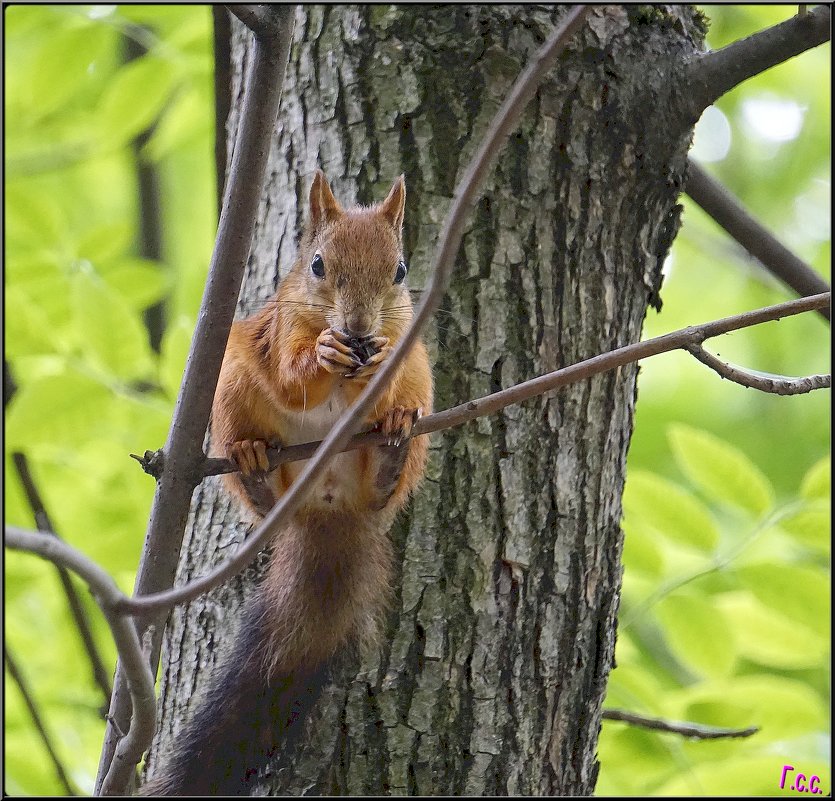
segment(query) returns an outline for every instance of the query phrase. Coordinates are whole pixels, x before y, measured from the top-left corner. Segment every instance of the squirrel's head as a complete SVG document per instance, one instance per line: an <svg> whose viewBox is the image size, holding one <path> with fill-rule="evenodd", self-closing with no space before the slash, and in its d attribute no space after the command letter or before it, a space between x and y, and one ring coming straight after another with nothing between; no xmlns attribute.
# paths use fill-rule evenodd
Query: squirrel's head
<svg viewBox="0 0 835 801"><path fill-rule="evenodd" d="M411 298L405 284L407 269L402 246L402 230L405 206L405 183L402 175L397 178L384 201L374 206L343 209L334 196L322 172L317 169L310 191L308 225L300 247L300 259L295 268L295 288L302 291L307 299L308 308L297 307L293 313L302 313L314 324L313 317L324 318L325 327L336 328L358 338L380 334L395 340L412 316Z"/></svg>

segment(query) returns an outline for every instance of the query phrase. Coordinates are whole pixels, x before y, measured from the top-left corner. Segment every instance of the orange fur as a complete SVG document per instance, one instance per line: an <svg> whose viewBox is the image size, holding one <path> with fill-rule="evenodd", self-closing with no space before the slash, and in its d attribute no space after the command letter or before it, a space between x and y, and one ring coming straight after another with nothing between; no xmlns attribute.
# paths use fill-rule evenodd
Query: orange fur
<svg viewBox="0 0 835 801"><path fill-rule="evenodd" d="M405 204L405 188L401 175L384 202L373 207L343 210L333 196L324 176L318 170L310 194L310 222L301 244L299 258L266 308L250 318L233 324L213 405L212 438L214 453L224 455L235 442L258 440L303 441L294 437L295 417L312 412L339 394L347 406L355 400L370 378L345 378L328 371L317 362L317 337L327 328L346 329L349 323L360 321L372 335L386 337L392 348L412 318L411 298L404 285L392 283L397 264L402 257L401 229ZM368 423L382 423L388 411L398 406L430 413L432 401L432 377L425 346L418 341L379 400ZM422 477L427 447L425 437L408 442L408 455L391 503L399 508ZM297 462L272 473L266 480L275 499L279 499L301 467ZM358 485L363 491L374 481L374 470L379 464L373 453L360 452ZM250 495L238 474L225 477L227 487L257 514ZM311 275L310 262L317 251L326 263L324 280ZM373 491L360 493L367 500Z"/></svg>
<svg viewBox="0 0 835 801"><path fill-rule="evenodd" d="M386 338L391 349L412 319L411 298L403 283L394 283L398 262L403 259L401 234L405 205L405 186L401 175L384 202L372 207L341 208L320 171L311 186L309 224L301 242L298 260L270 303L256 315L233 325L214 402L211 440L216 453L234 453L235 443L259 440L295 444L324 436L340 409L354 402L371 377L353 378L333 372L318 361L318 342L326 330L360 327L355 333ZM271 670L292 671L307 663L325 660L347 642L373 641L390 591L391 555L387 529L424 473L428 442L421 436L399 447L366 448L333 457L330 469L276 543L263 590L269 621ZM411 427L410 410L432 411L432 376L425 345L418 341L396 373L368 420L396 433ZM225 477L226 485L257 517L265 512L262 489L267 489L270 502L280 498L301 470L303 463L288 463L268 475L231 474ZM324 262L324 277L316 277L310 266L317 252Z"/></svg>
<svg viewBox="0 0 835 801"><path fill-rule="evenodd" d="M282 739L292 734L292 723L309 704L333 657L346 646L375 643L391 592L392 556L388 532L395 515L423 475L428 444L424 436L403 443L361 449L333 456L324 477L312 488L303 505L273 543L271 561L264 582L245 607L239 631L226 658L204 690L204 699L180 734L167 762L143 789L145 794L245 794ZM213 451L235 458L242 472L223 477L226 485L258 519L291 486L303 463L286 463L266 474L266 443L295 444L324 437L341 411L352 404L413 318L409 292L394 280L403 257L401 234L405 205L405 186L401 175L381 205L342 209L320 171L311 186L309 223L300 245L299 259L264 310L232 327L212 408ZM425 346L417 342L368 417L395 441L410 432L416 410L431 412L432 377ZM320 273L312 270L316 255Z"/></svg>

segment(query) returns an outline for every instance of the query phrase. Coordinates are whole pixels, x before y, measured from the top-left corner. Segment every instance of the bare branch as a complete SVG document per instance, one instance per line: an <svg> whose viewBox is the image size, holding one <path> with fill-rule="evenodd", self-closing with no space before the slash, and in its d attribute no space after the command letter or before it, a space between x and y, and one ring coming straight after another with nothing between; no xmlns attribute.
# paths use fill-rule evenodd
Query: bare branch
<svg viewBox="0 0 835 801"><path fill-rule="evenodd" d="M214 393L250 247L289 52L295 6L286 5L260 11L270 16L270 36L256 36L254 55L247 78L243 111L204 295L166 446L163 467L158 482L135 586L135 595L154 593L172 587L193 489L200 479L204 456L202 447ZM98 791L110 767L119 737L117 729L128 730L130 719L130 701L121 667L117 666L110 712L96 785ZM151 665L156 669L165 619L154 617L137 622L142 626L156 626L151 651ZM128 784L117 787L111 780L110 791L123 792Z"/></svg>
<svg viewBox="0 0 835 801"><path fill-rule="evenodd" d="M336 423L328 436L283 497L231 559L213 571L183 587L146 597L132 599L123 610L133 613L161 611L175 604L198 596L238 573L253 560L271 537L299 507L326 467L330 457L343 449L353 434L361 428L376 399L380 395L439 304L450 278L455 256L459 247L465 220L480 187L502 144L516 124L526 104L533 96L538 85L590 10L584 6L575 6L568 12L564 21L532 58L488 128L481 145L460 182L440 236L426 293L409 327L382 368L369 383L352 406Z"/></svg>
<svg viewBox="0 0 835 801"><path fill-rule="evenodd" d="M656 354L682 348L688 350L718 333L706 333L707 326L734 325L717 332L721 333L812 310L828 303L829 296L820 295L816 301L799 305L797 300L760 310L770 314L764 319L757 311L681 330L654 339L625 346L619 349L544 375L489 395L422 418L413 427L411 437L420 436L460 425L471 420L494 413L510 405L516 404L560 387ZM277 449L267 448L271 471L283 463L310 458L319 446L321 442L311 442ZM237 472L238 466L230 459L208 458L204 464L205 476ZM384 444L387 440L381 433L370 431L354 436L348 443L345 450ZM798 379L815 383L810 389L824 388L820 380L829 377L815 376L808 379ZM664 341L664 348L656 349L656 343ZM749 315L758 314L752 323Z"/></svg>
<svg viewBox="0 0 835 801"><path fill-rule="evenodd" d="M628 345L524 382L515 386L420 419L413 428L412 436L423 435L468 422L479 417L494 413L509 405L519 403L550 391L651 356L701 343L707 339L744 328L814 310L830 302L831 293L794 300L672 332L649 340ZM260 527L250 536L233 557L214 571L181 587L154 595L124 599L119 610L129 614L140 615L152 610L162 610L197 597L230 577L252 561L251 549L256 555L262 545L256 539L263 530L267 520L274 518L283 505L283 501L276 505ZM283 462L309 458L311 453L333 441L333 432L322 442L286 447L270 454L270 466L277 465ZM382 434L371 432L337 444L341 450L383 443ZM222 472L233 472L236 468L226 460L207 460ZM305 472L290 487L297 486L304 481ZM257 547L252 547L253 540L259 543Z"/></svg>
<svg viewBox="0 0 835 801"><path fill-rule="evenodd" d="M690 61L685 72L685 112L695 124L703 111L721 96L747 79L829 40L830 36L830 7L822 4L805 14L799 14L784 22L737 41L719 50L697 56Z"/></svg>
<svg viewBox="0 0 835 801"><path fill-rule="evenodd" d="M109 678L92 634L89 618L67 570L59 565L55 565L73 617L92 666L94 682L101 688L104 695L105 710L109 704L111 691ZM31 473L25 453L13 452L12 458L34 516L36 525L40 531L58 537L51 522Z"/></svg>
<svg viewBox="0 0 835 801"><path fill-rule="evenodd" d="M68 795L73 796L79 795L71 784L59 757L53 745L40 714L31 691L8 647L4 643L4 659L10 676L18 687L29 713L53 764L60 783L62 784Z"/></svg>
<svg viewBox="0 0 835 801"><path fill-rule="evenodd" d="M674 733L688 738L697 739L745 738L754 735L759 731L759 727L753 726L743 729L732 729L716 727L710 727L699 724L686 722L675 722L657 718L652 718L625 711L613 709L604 709L602 713L603 719L622 722L647 729Z"/></svg>
<svg viewBox="0 0 835 801"><path fill-rule="evenodd" d="M722 377L740 385L769 393L786 396L807 393L817 389L831 387L831 375L816 375L800 378L793 378L747 371L724 362L705 350L699 345L688 345L685 349L701 362L716 372Z"/></svg>
<svg viewBox="0 0 835 801"><path fill-rule="evenodd" d="M272 34L270 12L265 4L256 5L226 4L226 9L235 16L257 37L269 36L271 32Z"/></svg>
<svg viewBox="0 0 835 801"><path fill-rule="evenodd" d="M116 610L122 602L128 600L105 570L75 549L52 535L30 532L9 525L5 529L6 547L39 555L76 573L87 583L110 626L125 676L133 714L128 716L127 734L119 743L111 766L102 784L101 794L109 795L122 793L142 755L151 743L156 724L156 702L154 692L154 677L144 657L134 623Z"/></svg>
<svg viewBox="0 0 835 801"><path fill-rule="evenodd" d="M689 159L687 184L685 190L694 201L769 271L799 295L804 296L829 291L831 287L817 272L778 241L771 232L749 214L740 202L693 159ZM830 320L829 308L818 310L825 319Z"/></svg>

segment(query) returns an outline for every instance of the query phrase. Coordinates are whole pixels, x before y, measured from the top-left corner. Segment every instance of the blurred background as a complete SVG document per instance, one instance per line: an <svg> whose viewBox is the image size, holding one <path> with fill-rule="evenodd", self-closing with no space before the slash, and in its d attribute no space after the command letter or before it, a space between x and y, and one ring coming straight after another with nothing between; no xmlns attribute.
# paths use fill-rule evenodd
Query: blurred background
<svg viewBox="0 0 835 801"><path fill-rule="evenodd" d="M4 393L6 523L33 529L34 522L10 455L23 451L57 532L112 573L123 590L131 592L154 486L128 455L164 444L205 279L217 221L211 6L12 6L5 9L6 233ZM728 727L762 726L752 739L699 742L606 721L601 738L599 795L778 794L783 764L820 776L822 791L830 791L830 392L791 397L767 395L726 382L679 351L643 363L625 498L625 568L617 656L605 705L648 715ZM704 112L691 154L783 242L830 280L830 47L828 43L748 81ZM103 698L53 568L34 557L5 553L5 792L14 795L91 794L103 733ZM648 312L645 337L789 299L793 294L772 278L684 195L684 224L665 266L661 313ZM794 375L830 372L829 327L818 315L808 314L708 341L707 348L733 363L766 372ZM796 14L797 6L703 6L711 22L708 43L714 49ZM106 624L81 589L108 677L116 658ZM37 708L54 754L36 728L20 680Z"/></svg>

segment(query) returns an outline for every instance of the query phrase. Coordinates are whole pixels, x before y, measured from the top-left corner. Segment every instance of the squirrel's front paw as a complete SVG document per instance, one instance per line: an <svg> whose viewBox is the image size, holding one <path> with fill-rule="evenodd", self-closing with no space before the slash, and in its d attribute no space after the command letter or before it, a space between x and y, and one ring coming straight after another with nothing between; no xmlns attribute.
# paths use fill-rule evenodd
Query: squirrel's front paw
<svg viewBox="0 0 835 801"><path fill-rule="evenodd" d="M348 375L362 365L362 361L354 352L352 348L352 340L343 333L335 329L328 328L321 333L317 339L315 351L318 364L328 372L343 376Z"/></svg>
<svg viewBox="0 0 835 801"><path fill-rule="evenodd" d="M365 340L363 346L370 354L366 360L352 372L349 374L349 378L369 379L374 375L386 359L388 359L393 349L389 343L389 338L381 336Z"/></svg>
<svg viewBox="0 0 835 801"><path fill-rule="evenodd" d="M267 447L280 448L279 440L271 440L256 439L252 440L243 440L226 444L227 458L234 462L245 477L255 474L265 475L270 470L269 461L266 451Z"/></svg>
<svg viewBox="0 0 835 801"><path fill-rule="evenodd" d="M412 409L401 406L397 406L388 410L375 427L381 431L386 437L389 445L399 446L402 441L410 437L413 426L422 416L423 412L421 408Z"/></svg>

